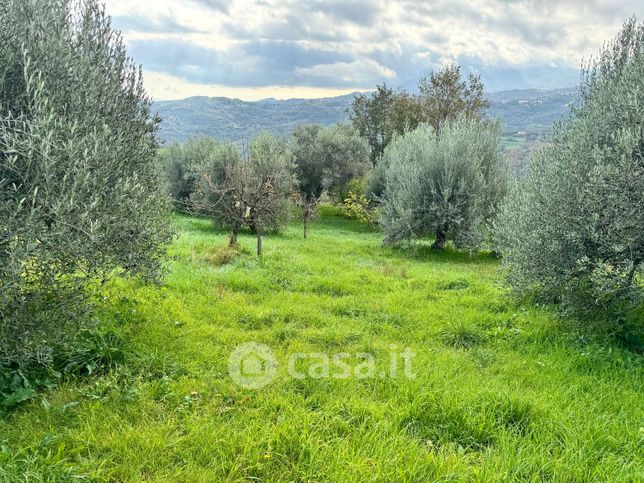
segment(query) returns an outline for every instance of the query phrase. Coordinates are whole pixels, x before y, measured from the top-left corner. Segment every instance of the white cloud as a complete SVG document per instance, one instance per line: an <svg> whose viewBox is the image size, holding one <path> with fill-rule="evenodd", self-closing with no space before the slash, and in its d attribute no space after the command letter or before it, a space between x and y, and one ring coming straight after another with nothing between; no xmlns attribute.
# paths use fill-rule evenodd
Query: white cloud
<svg viewBox="0 0 644 483"><path fill-rule="evenodd" d="M396 77L396 71L383 66L371 59L361 59L351 62L337 62L329 64L318 64L311 67L301 68L295 68L295 77L332 78L345 83L355 83L356 87L361 83L370 81L374 78L391 79Z"/></svg>
<svg viewBox="0 0 644 483"><path fill-rule="evenodd" d="M624 19L634 14L644 19L644 4L639 0L435 0L426 3L416 0L213 0L106 0L106 9L130 46L149 46L132 50L136 61L155 71L146 83L150 91L184 92L186 82L198 93L211 92L213 84L229 89L261 89L268 92L276 86L287 86L295 92L342 91L357 88L367 89L380 82L404 83L448 59L473 66L502 67L543 66L578 67L582 59L596 54L604 42L614 37ZM202 64L194 68L180 65L182 48L188 58L201 49ZM159 54L159 45L167 46L175 44L167 58ZM160 73L168 76L164 84L157 84Z"/></svg>

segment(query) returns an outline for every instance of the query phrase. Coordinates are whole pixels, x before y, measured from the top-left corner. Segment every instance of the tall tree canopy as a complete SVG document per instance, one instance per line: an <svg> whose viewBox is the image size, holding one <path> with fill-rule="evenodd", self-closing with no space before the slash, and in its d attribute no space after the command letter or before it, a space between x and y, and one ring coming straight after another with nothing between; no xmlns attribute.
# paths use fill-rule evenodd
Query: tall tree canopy
<svg viewBox="0 0 644 483"><path fill-rule="evenodd" d="M392 109L395 99L395 92L384 84L382 86L378 85L375 91L369 95L363 94L359 94L355 97L350 114L351 121L360 134L367 142L370 148L370 157L371 163L375 166L376 162L391 139L392 134Z"/></svg>
<svg viewBox="0 0 644 483"><path fill-rule="evenodd" d="M428 76L424 76L419 82L419 98L422 114L422 121L430 125L438 132L444 124L453 121L459 117L471 118L480 120L488 107L489 103L483 94L483 86L478 75L470 74L463 80L460 66L454 65L445 67L437 72L433 72Z"/></svg>
<svg viewBox="0 0 644 483"><path fill-rule="evenodd" d="M438 132L445 123L449 123L460 117L481 120L489 104L483 93L483 86L478 75L470 74L464 79L459 65L446 67L421 78L418 85L419 94L412 94L400 89L395 91L385 85L377 86L375 91L370 94L360 94L355 97L350 114L351 121L362 137L366 139L370 148L370 157L373 167L377 164L385 149L395 135L400 135L413 130L421 123L429 124Z"/></svg>

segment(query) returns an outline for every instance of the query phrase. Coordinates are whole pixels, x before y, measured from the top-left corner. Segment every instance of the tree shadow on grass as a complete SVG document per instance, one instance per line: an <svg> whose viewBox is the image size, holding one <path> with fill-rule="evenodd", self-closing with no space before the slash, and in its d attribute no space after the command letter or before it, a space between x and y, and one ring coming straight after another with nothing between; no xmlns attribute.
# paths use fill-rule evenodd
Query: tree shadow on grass
<svg viewBox="0 0 644 483"><path fill-rule="evenodd" d="M214 223L212 219L204 216L181 214L174 214L175 224L179 232L184 231L188 233L199 233L211 235L226 236L230 236L230 227L226 226L219 226ZM263 234L263 238L268 239L274 238L279 239L297 238L286 229L281 231L272 230L268 230ZM241 239L253 239L257 236L247 227L242 227L239 233Z"/></svg>
<svg viewBox="0 0 644 483"><path fill-rule="evenodd" d="M326 217L317 221L312 226L314 230L316 228L324 230L332 230L337 232L360 233L369 234L378 233L379 229L373 225L367 223L349 219L342 216L338 216L336 217Z"/></svg>
<svg viewBox="0 0 644 483"><path fill-rule="evenodd" d="M422 242L408 247L383 247L385 254L389 257L395 258L436 263L453 264L497 264L499 259L495 254L490 251L479 251L474 253L470 253L464 250L459 250L452 246L448 245L441 250L432 249L430 242Z"/></svg>
<svg viewBox="0 0 644 483"><path fill-rule="evenodd" d="M348 218L344 214L342 208L330 205L322 205L318 208L319 214L319 219L315 220L312 225L313 229L317 228L323 230L328 229L336 231L342 231L354 233L375 233L379 232L379 228L372 224Z"/></svg>
<svg viewBox="0 0 644 483"><path fill-rule="evenodd" d="M173 216L175 225L178 231L194 232L198 232L212 234L222 234L227 230L216 228L212 220L208 217L181 213L174 213Z"/></svg>

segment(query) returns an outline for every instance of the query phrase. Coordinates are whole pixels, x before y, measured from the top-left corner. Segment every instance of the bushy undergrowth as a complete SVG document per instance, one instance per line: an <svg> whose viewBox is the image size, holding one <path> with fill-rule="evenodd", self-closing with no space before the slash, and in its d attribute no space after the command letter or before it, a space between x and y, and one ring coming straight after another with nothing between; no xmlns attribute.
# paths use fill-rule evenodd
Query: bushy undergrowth
<svg viewBox="0 0 644 483"><path fill-rule="evenodd" d="M73 344L57 348L54 359L49 366L29 367L25 370L12 366L0 366L0 415L35 397L39 391L53 388L66 379L89 375L97 375L109 370L124 362L126 357L125 341L120 334L110 331L100 332L94 329L84 331L76 337Z"/></svg>
<svg viewBox="0 0 644 483"><path fill-rule="evenodd" d="M137 314L136 305L125 297L111 296L104 296L105 301L97 315L101 317L102 323L100 327L82 330L74 337L74 343L58 346L51 361L46 365L30 366L24 369L16 366L0 366L0 418L9 414L22 404L38 397L48 390L71 384L98 384L90 382L107 377L123 385L139 378L157 380L171 374L182 373L182 369L165 355L157 353L154 347L145 347L133 343L133 335L140 327L141 321Z"/></svg>
<svg viewBox="0 0 644 483"><path fill-rule="evenodd" d="M366 192L368 180L364 178L352 180L347 187L347 192L342 205L345 214L348 218L375 225L379 222L379 209L374 200L370 199Z"/></svg>

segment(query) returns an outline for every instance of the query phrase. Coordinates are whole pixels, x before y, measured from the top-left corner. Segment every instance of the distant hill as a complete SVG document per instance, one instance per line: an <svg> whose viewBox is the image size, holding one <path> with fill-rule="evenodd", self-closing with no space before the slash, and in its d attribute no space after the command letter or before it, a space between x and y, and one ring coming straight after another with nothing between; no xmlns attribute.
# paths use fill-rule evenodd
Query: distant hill
<svg viewBox="0 0 644 483"><path fill-rule="evenodd" d="M268 99L251 102L221 97L192 97L181 100L156 102L153 107L163 119L160 130L160 136L166 143L183 142L192 136L202 135L235 142L251 138L263 130L288 135L294 127L300 124L311 123L329 125L348 120L347 110L353 101L354 93L343 96L317 99L296 99L282 100Z"/></svg>
<svg viewBox="0 0 644 483"><path fill-rule="evenodd" d="M501 117L505 126L504 131L508 133L525 132L529 134L550 134L553 123L567 114L569 110L569 105L573 101L576 89L571 88L544 91L535 89L505 91L487 94L491 104L487 115L494 117Z"/></svg>
<svg viewBox="0 0 644 483"><path fill-rule="evenodd" d="M328 125L348 120L348 112L355 94L317 99L296 99L282 100L268 99L252 102L220 97L192 97L181 100L156 102L153 107L163 119L160 129L160 137L167 144L186 141L190 136L203 135L235 142L254 137L258 133L264 130L287 135L296 125L307 123ZM574 89L541 90L528 89L497 92L488 94L491 104L489 115L494 117L499 116L504 120L506 135L518 135L526 140L549 134L554 121L566 113L574 94Z"/></svg>

